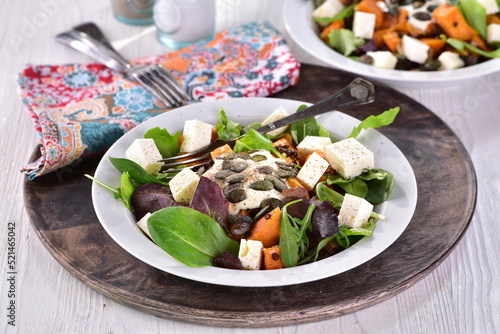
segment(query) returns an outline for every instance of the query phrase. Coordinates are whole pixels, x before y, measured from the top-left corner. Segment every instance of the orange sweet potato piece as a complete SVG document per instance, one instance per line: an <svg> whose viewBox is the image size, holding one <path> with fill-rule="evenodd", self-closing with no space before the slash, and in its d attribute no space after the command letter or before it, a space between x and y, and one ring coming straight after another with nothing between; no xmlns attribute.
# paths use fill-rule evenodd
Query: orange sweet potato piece
<svg viewBox="0 0 500 334"><path fill-rule="evenodd" d="M449 37L457 39L464 41L470 41L474 36L478 34L467 22L461 13L458 8L453 6L448 3L443 3L436 8L432 13L432 17L434 18L437 23L444 31Z"/></svg>
<svg viewBox="0 0 500 334"><path fill-rule="evenodd" d="M402 42L402 40L398 33L394 31L386 33L382 36L382 38L384 43L392 53L398 53L398 49Z"/></svg>
<svg viewBox="0 0 500 334"><path fill-rule="evenodd" d="M362 0L358 5L357 10L363 12L371 13L376 15L375 24L375 29L377 29L381 28L384 22L384 13L381 8L377 5L378 0Z"/></svg>
<svg viewBox="0 0 500 334"><path fill-rule="evenodd" d="M285 155L285 160L288 162L295 163L297 158L299 157L299 155L295 146L293 142L293 140L290 134L288 133L287 132L284 136L277 140L272 144L279 152Z"/></svg>
<svg viewBox="0 0 500 334"><path fill-rule="evenodd" d="M224 145L219 147L213 150L210 154L212 159L214 160L220 155L224 153L231 152L233 152L232 148L227 144Z"/></svg>
<svg viewBox="0 0 500 334"><path fill-rule="evenodd" d="M265 270L269 270L285 268L281 258L281 251L279 247L280 246L272 246L274 247L266 248L263 251L264 258L263 256L263 269Z"/></svg>
<svg viewBox="0 0 500 334"><path fill-rule="evenodd" d="M433 55L437 55L441 53L446 43L446 41L440 38L421 38L420 41L421 41L430 47L433 53Z"/></svg>
<svg viewBox="0 0 500 334"><path fill-rule="evenodd" d="M381 26L382 29L387 29L391 28L395 30L403 30L407 28L408 18L408 13L407 9L399 8L398 13L398 15L393 15L389 13L384 13L383 22Z"/></svg>
<svg viewBox="0 0 500 334"><path fill-rule="evenodd" d="M320 33L320 37L326 42L328 42L328 37L329 33L333 30L336 30L344 28L344 20L342 19L340 20L338 20L331 23Z"/></svg>
<svg viewBox="0 0 500 334"><path fill-rule="evenodd" d="M487 15L487 25L494 23L495 24L500 24L500 16L497 14L491 14Z"/></svg>
<svg viewBox="0 0 500 334"><path fill-rule="evenodd" d="M488 45L486 41L479 35L475 35L471 40L471 44L485 51L489 51L491 50Z"/></svg>
<svg viewBox="0 0 500 334"><path fill-rule="evenodd" d="M262 242L264 248L268 248L278 244L279 239L280 235L280 223L281 211L279 207L277 207L267 214L258 220L254 225L247 239L250 240L257 240Z"/></svg>

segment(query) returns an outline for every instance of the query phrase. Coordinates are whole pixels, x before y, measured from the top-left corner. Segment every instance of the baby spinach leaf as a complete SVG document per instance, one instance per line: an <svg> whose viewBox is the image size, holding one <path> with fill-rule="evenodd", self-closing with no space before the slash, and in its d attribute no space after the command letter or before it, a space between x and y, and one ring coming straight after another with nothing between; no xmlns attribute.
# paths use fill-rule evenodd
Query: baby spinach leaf
<svg viewBox="0 0 500 334"><path fill-rule="evenodd" d="M349 194L363 198L367 197L368 191L368 187L366 183L361 179L357 177L352 179L347 180L343 178L338 174L330 174L327 179L327 183L330 185L334 184L337 185L343 189Z"/></svg>
<svg viewBox="0 0 500 334"><path fill-rule="evenodd" d="M478 1L474 0L460 0L460 9L466 20L483 38L487 39L487 21L486 10Z"/></svg>
<svg viewBox="0 0 500 334"><path fill-rule="evenodd" d="M395 179L392 173L385 171L388 174L382 179L375 178L370 180L364 181L368 187L368 191L365 199L371 203L378 204L384 202L388 199L394 188L395 184Z"/></svg>
<svg viewBox="0 0 500 334"><path fill-rule="evenodd" d="M330 201L334 207L334 208L339 209L341 208L342 203L344 199L344 196L336 191L328 187L322 182L317 184L316 189L316 194L317 198L321 201Z"/></svg>
<svg viewBox="0 0 500 334"><path fill-rule="evenodd" d="M240 139L236 141L233 151L237 153L239 152L243 152L258 149L262 149L270 151L276 154L277 156L282 157L282 156L272 145L272 141L265 135L261 134L254 129L250 129L248 133Z"/></svg>
<svg viewBox="0 0 500 334"><path fill-rule="evenodd" d="M292 225L291 219L287 211L288 206L299 201L291 201L281 208L280 227L280 236L279 247L281 251L282 259L283 263L286 268L293 267L297 265L298 251L298 236L294 232Z"/></svg>
<svg viewBox="0 0 500 334"><path fill-rule="evenodd" d="M164 184L164 183L144 170L141 166L136 163L135 162L125 158L119 158L109 157L111 162L119 171L123 173L128 172L133 180L141 184L150 183L157 183Z"/></svg>
<svg viewBox="0 0 500 334"><path fill-rule="evenodd" d="M348 138L354 138L358 136L362 129L376 128L380 128L382 126L388 125L392 123L397 115L400 109L399 107L395 107L385 111L377 116L373 115L369 116L364 120L356 127L352 131Z"/></svg>
<svg viewBox="0 0 500 334"><path fill-rule="evenodd" d="M231 140L236 138L241 135L241 125L228 119L224 110L220 107L219 113L219 117L220 123L215 125L217 134L218 134L219 138L226 140Z"/></svg>
<svg viewBox="0 0 500 334"><path fill-rule="evenodd" d="M349 248L364 237L367 236L371 236L376 226L374 219L370 219L368 223L361 228L352 228L343 225L338 228L340 228L339 233L334 236L339 245L344 248Z"/></svg>
<svg viewBox="0 0 500 334"><path fill-rule="evenodd" d="M313 136L330 137L329 132L320 125L314 117L312 117L290 124L290 134L295 144L299 144L306 136ZM301 105L297 110L298 112L308 107L305 105Z"/></svg>
<svg viewBox="0 0 500 334"><path fill-rule="evenodd" d="M180 132L176 132L173 136L165 129L160 129L158 126L149 130L144 134L144 138L149 138L153 139L159 151L163 158L167 158L175 156L179 152L180 146L179 144Z"/></svg>
<svg viewBox="0 0 500 334"><path fill-rule="evenodd" d="M149 231L153 240L156 244L170 255L179 261L191 267L196 267L211 266L214 258L224 252L230 252L236 257L239 246L237 242L229 238L221 226L210 217L196 210L185 207L169 207L160 210L152 214L147 221Z"/></svg>

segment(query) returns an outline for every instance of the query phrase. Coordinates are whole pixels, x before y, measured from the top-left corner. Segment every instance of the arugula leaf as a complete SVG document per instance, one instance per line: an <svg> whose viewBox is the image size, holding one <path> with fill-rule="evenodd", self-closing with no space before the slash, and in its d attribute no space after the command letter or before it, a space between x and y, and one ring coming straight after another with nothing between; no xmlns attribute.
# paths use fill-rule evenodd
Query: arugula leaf
<svg viewBox="0 0 500 334"><path fill-rule="evenodd" d="M219 110L219 117L220 123L216 125L216 131L219 137L220 138L226 140L231 140L236 138L241 135L241 125L228 119L224 110L221 107Z"/></svg>
<svg viewBox="0 0 500 334"><path fill-rule="evenodd" d="M349 56L353 52L359 47L365 45L365 40L361 38L356 38L351 30L347 29L333 29L328 35L328 42L327 44L345 56Z"/></svg>
<svg viewBox="0 0 500 334"><path fill-rule="evenodd" d="M366 236L371 236L376 226L374 219L370 219L368 223L361 228L351 228L347 226L343 225L339 227L340 229L338 234L334 236L335 239L340 246L344 248L349 248L361 239Z"/></svg>
<svg viewBox="0 0 500 334"><path fill-rule="evenodd" d="M211 266L213 258L224 252L229 252L236 257L239 247L238 242L228 237L224 230L218 223L208 216L191 208L181 207L169 207L160 210L152 214L147 221L149 231L153 240L156 244L170 255L179 261L191 267L196 267Z"/></svg>
<svg viewBox="0 0 500 334"><path fill-rule="evenodd" d="M464 52L466 49L470 51L488 58L500 58L500 48L497 49L492 51L484 51L474 46L469 43L456 39L452 38L446 38L445 36L441 36L441 38L445 39L447 43L456 49L462 52Z"/></svg>
<svg viewBox="0 0 500 334"><path fill-rule="evenodd" d="M166 184L147 172L139 165L133 161L123 158L119 158L109 157L111 162L119 171L123 173L128 172L131 178L137 182L141 184L150 183L155 183Z"/></svg>
<svg viewBox="0 0 500 334"><path fill-rule="evenodd" d="M377 116L373 115L369 116L364 120L356 127L352 131L348 138L354 138L358 136L362 129L376 128L380 128L382 126L388 125L392 123L400 110L399 106L385 111Z"/></svg>
<svg viewBox="0 0 500 334"><path fill-rule="evenodd" d="M267 135L260 134L260 133L253 129L250 129L248 133L240 139L236 141L235 145L233 149L235 153L248 151L258 149L264 149L275 153L279 157L283 156L272 146L272 142Z"/></svg>
<svg viewBox="0 0 500 334"><path fill-rule="evenodd" d="M149 130L144 134L144 138L149 138L153 139L159 151L163 158L167 158L175 156L179 152L180 146L179 144L180 132L176 132L173 136L165 129L160 129L158 126Z"/></svg>
<svg viewBox="0 0 500 334"><path fill-rule="evenodd" d="M486 10L478 1L474 0L460 0L460 8L463 15L466 20L483 38L487 39L487 21Z"/></svg>

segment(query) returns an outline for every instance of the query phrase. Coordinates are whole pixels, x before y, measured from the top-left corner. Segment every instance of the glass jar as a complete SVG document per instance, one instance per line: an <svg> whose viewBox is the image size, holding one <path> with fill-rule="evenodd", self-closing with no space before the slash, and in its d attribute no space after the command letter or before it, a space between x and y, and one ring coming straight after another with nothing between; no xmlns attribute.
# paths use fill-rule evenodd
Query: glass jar
<svg viewBox="0 0 500 334"><path fill-rule="evenodd" d="M150 25L154 23L153 16L153 10L154 0L112 0L112 8L114 15L118 20L127 24L138 25Z"/></svg>

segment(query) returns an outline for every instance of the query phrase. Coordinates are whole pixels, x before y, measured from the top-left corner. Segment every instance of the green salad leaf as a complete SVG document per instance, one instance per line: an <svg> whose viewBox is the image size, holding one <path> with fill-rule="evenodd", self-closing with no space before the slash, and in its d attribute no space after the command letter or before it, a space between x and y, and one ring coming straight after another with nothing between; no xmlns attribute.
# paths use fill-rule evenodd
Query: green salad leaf
<svg viewBox="0 0 500 334"><path fill-rule="evenodd" d="M130 178L137 182L141 184L151 183L155 183L166 184L154 176L150 174L145 170L138 164L131 160L124 158L119 158L109 157L111 162L120 172L124 173L126 172L130 174Z"/></svg>
<svg viewBox="0 0 500 334"><path fill-rule="evenodd" d="M354 138L358 136L362 129L379 128L383 126L388 125L392 123L399 112L401 108L396 107L385 111L377 116L373 115L369 116L364 120L356 127L352 131L348 138Z"/></svg>
<svg viewBox="0 0 500 334"><path fill-rule="evenodd" d="M460 0L460 5L459 7L464 17L469 24L485 39L487 38L487 23L486 10L478 1L474 0Z"/></svg>
<svg viewBox="0 0 500 334"><path fill-rule="evenodd" d="M241 139L237 140L233 149L235 153L248 151L258 149L262 149L270 151L274 153L279 157L283 156L273 147L272 142L267 135L261 134L254 129L250 129L248 133L244 135Z"/></svg>
<svg viewBox="0 0 500 334"><path fill-rule="evenodd" d="M353 228L343 225L339 226L339 233L333 236L339 245L345 249L350 247L361 239L366 236L371 236L376 226L374 219L370 219L367 224L366 224L361 228Z"/></svg>
<svg viewBox="0 0 500 334"><path fill-rule="evenodd" d="M231 140L236 138L240 136L242 128L240 124L233 121L229 120L223 108L219 108L219 117L220 123L216 125L216 131L219 137L220 138L226 140Z"/></svg>
<svg viewBox="0 0 500 334"><path fill-rule="evenodd" d="M213 258L224 252L229 252L237 257L239 246L238 242L229 238L223 228L214 220L208 216L196 210L185 207L168 207L152 213L147 222L149 231L153 240L156 244L170 255L179 261L191 267L198 267L211 266Z"/></svg>
<svg viewBox="0 0 500 334"><path fill-rule="evenodd" d="M178 154L180 148L179 141L180 136L180 132L176 132L173 136L165 129L160 129L158 126L149 130L144 134L144 138L149 138L153 139L159 151L163 158L167 158L172 157Z"/></svg>
<svg viewBox="0 0 500 334"><path fill-rule="evenodd" d="M299 248L298 243L298 236L294 233L294 229L292 225L291 218L286 210L288 206L299 201L291 201L281 208L280 227L280 236L279 247L281 251L281 256L283 264L287 268L296 266L297 264Z"/></svg>
<svg viewBox="0 0 500 334"><path fill-rule="evenodd" d="M356 38L354 34L351 30L347 29L333 29L328 35L328 45L330 46L345 56L349 56L353 52L359 47L365 45L365 40L361 38Z"/></svg>
<svg viewBox="0 0 500 334"><path fill-rule="evenodd" d="M292 137L293 141L297 144L301 142L306 136L313 136L330 137L330 133L325 129L324 129L322 125L317 122L316 118L312 117L291 124L289 132ZM298 112L308 107L305 105L301 105L297 110Z"/></svg>
<svg viewBox="0 0 500 334"><path fill-rule="evenodd" d="M344 196L336 191L325 185L324 182L321 182L316 185L316 195L319 201L330 201L334 207L338 210L341 208L343 200L344 200Z"/></svg>
<svg viewBox="0 0 500 334"><path fill-rule="evenodd" d="M500 48L496 49L492 51L485 51L478 48L474 46L469 43L456 39L452 38L446 38L446 37L442 35L441 38L445 39L447 43L456 49L462 52L468 50L472 52L476 53L488 58L500 58Z"/></svg>
<svg viewBox="0 0 500 334"><path fill-rule="evenodd" d="M120 180L120 187L116 188L109 185L97 179L90 175L86 174L83 175L88 178L112 192L115 199L121 199L129 210L133 211L131 203L131 198L132 194L135 190L135 188L131 181L129 173L125 172L126 173L122 173Z"/></svg>
<svg viewBox="0 0 500 334"><path fill-rule="evenodd" d="M314 20L319 23L328 24L345 18L350 17L354 15L355 8L357 4L353 3L353 4L347 6L340 12L332 17L325 17L321 18L313 17Z"/></svg>

